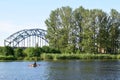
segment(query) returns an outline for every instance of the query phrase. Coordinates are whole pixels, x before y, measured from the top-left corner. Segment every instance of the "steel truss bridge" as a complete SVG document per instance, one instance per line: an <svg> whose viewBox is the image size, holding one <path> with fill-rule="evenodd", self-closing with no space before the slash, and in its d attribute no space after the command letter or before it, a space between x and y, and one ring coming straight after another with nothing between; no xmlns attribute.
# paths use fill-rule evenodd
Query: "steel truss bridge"
<svg viewBox="0 0 120 80"><path fill-rule="evenodd" d="M46 38L45 39L46 32L47 34L46 30L40 29L26 29L19 31L9 36L9 37L4 40L4 46L19 47L35 47L36 45L40 47L45 46L43 45L48 45L48 42Z"/></svg>

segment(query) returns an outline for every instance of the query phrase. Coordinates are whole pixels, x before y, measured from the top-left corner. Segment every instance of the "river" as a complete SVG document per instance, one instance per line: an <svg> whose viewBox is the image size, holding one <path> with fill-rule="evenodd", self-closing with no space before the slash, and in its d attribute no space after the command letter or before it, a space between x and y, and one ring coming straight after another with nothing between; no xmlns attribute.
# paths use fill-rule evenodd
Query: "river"
<svg viewBox="0 0 120 80"><path fill-rule="evenodd" d="M36 63L41 65L39 66L34 68L27 65L34 63L32 62L0 62L0 80L120 80L120 61L118 60L66 60L64 61L40 61Z"/></svg>

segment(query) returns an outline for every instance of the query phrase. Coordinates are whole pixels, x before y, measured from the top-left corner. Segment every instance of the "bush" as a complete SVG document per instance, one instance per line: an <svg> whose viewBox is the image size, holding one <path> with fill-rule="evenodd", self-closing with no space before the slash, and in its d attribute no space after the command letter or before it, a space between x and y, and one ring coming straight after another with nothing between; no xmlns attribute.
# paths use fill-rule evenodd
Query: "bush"
<svg viewBox="0 0 120 80"><path fill-rule="evenodd" d="M35 47L34 50L34 55L32 56L37 57L39 57L42 52L43 52L42 48L38 47Z"/></svg>
<svg viewBox="0 0 120 80"><path fill-rule="evenodd" d="M0 55L5 55L3 53L4 51L4 47L0 47Z"/></svg>
<svg viewBox="0 0 120 80"><path fill-rule="evenodd" d="M6 56L10 56L10 55L14 56L14 51L12 47L6 46L5 45L3 52L4 55Z"/></svg>
<svg viewBox="0 0 120 80"><path fill-rule="evenodd" d="M24 57L23 50L22 48L16 48L15 50L14 48L14 53L15 57Z"/></svg>
<svg viewBox="0 0 120 80"><path fill-rule="evenodd" d="M43 46L42 48L44 53L50 53L51 51L49 47L47 46Z"/></svg>
<svg viewBox="0 0 120 80"><path fill-rule="evenodd" d="M43 48L35 47L36 48L31 47L30 48L26 48L24 51L24 52L27 56L28 57L39 57L43 50L41 49Z"/></svg>
<svg viewBox="0 0 120 80"><path fill-rule="evenodd" d="M48 46L43 46L42 48L44 53L61 53L60 50L52 48L51 48Z"/></svg>
<svg viewBox="0 0 120 80"><path fill-rule="evenodd" d="M24 51L25 54L29 57L33 57L34 55L34 48L32 47L28 48L27 47Z"/></svg>

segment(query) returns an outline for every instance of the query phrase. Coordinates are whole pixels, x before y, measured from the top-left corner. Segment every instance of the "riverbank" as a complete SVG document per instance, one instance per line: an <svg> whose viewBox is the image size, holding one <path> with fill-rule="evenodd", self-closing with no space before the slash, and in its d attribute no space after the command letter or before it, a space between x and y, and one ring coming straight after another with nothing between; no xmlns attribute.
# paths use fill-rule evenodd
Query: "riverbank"
<svg viewBox="0 0 120 80"><path fill-rule="evenodd" d="M41 59L44 60L65 60L78 59L120 59L120 53L119 55L107 54L41 54Z"/></svg>
<svg viewBox="0 0 120 80"><path fill-rule="evenodd" d="M85 59L85 60L89 59L87 60L92 59L120 59L120 54L114 55L116 54L58 54L52 53L54 54L50 53L49 54L47 53L48 54L44 53L42 54L40 55L42 56L34 57L21 57L7 56L0 56L0 61L4 61L13 60L11 61L20 60L27 61L42 60L74 60L74 59L78 60Z"/></svg>

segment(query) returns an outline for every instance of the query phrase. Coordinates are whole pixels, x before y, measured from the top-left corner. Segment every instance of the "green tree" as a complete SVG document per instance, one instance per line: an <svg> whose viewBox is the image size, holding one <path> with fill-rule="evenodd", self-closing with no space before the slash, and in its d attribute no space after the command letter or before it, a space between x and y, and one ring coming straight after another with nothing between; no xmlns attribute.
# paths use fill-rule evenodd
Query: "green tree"
<svg viewBox="0 0 120 80"><path fill-rule="evenodd" d="M14 49L15 58L16 57L24 57L23 50L22 48L18 48Z"/></svg>
<svg viewBox="0 0 120 80"><path fill-rule="evenodd" d="M59 8L51 12L50 16L45 22L47 26L47 33L46 38L49 40L49 44L51 48L60 50L63 52L69 52L69 53L73 52L80 51L88 53L117 53L120 47L120 13L113 9L111 11L110 15L103 11L99 9L86 9L82 7L80 7L76 9L73 11L72 10L70 7L61 7L63 8Z"/></svg>
<svg viewBox="0 0 120 80"><path fill-rule="evenodd" d="M26 48L24 51L24 55L25 54L29 57L34 57L34 48L32 47L28 47L30 48Z"/></svg>
<svg viewBox="0 0 120 80"><path fill-rule="evenodd" d="M111 51L111 53L118 53L119 46L120 42L119 43L120 39L119 36L120 38L120 13L114 9L112 9L110 13L111 20L109 28L109 34L110 44L109 48Z"/></svg>
<svg viewBox="0 0 120 80"><path fill-rule="evenodd" d="M48 33L46 37L48 38L50 46L59 50L59 49L64 52L65 52L65 51L67 47L69 43L70 45L69 37L70 39L70 30L72 29L70 29L72 25L72 9L69 7L61 7L63 8L59 8L51 12L50 17L50 18L45 21L45 22L47 26L47 33Z"/></svg>
<svg viewBox="0 0 120 80"><path fill-rule="evenodd" d="M34 50L34 55L32 56L37 57L39 57L42 52L43 52L42 48L38 47L35 47Z"/></svg>
<svg viewBox="0 0 120 80"><path fill-rule="evenodd" d="M3 54L4 52L4 47L0 47L0 55L5 55Z"/></svg>
<svg viewBox="0 0 120 80"><path fill-rule="evenodd" d="M6 46L5 45L3 52L5 56L9 56L10 55L14 56L14 51L12 47Z"/></svg>
<svg viewBox="0 0 120 80"><path fill-rule="evenodd" d="M83 33L82 35L83 29L82 23L83 19L83 16L82 15L84 14L84 10L86 10L82 7L80 7L76 9L73 11L73 23L74 25L72 29L73 33L73 35L75 36L71 37L73 41L72 40L73 45L75 45L77 50L82 51L83 51L82 48L82 44L81 44L83 37ZM73 47L72 44L70 48L69 46L69 50ZM82 12L83 12L83 13L82 14Z"/></svg>
<svg viewBox="0 0 120 80"><path fill-rule="evenodd" d="M51 53L50 47L48 46L43 46L42 49L44 53Z"/></svg>

